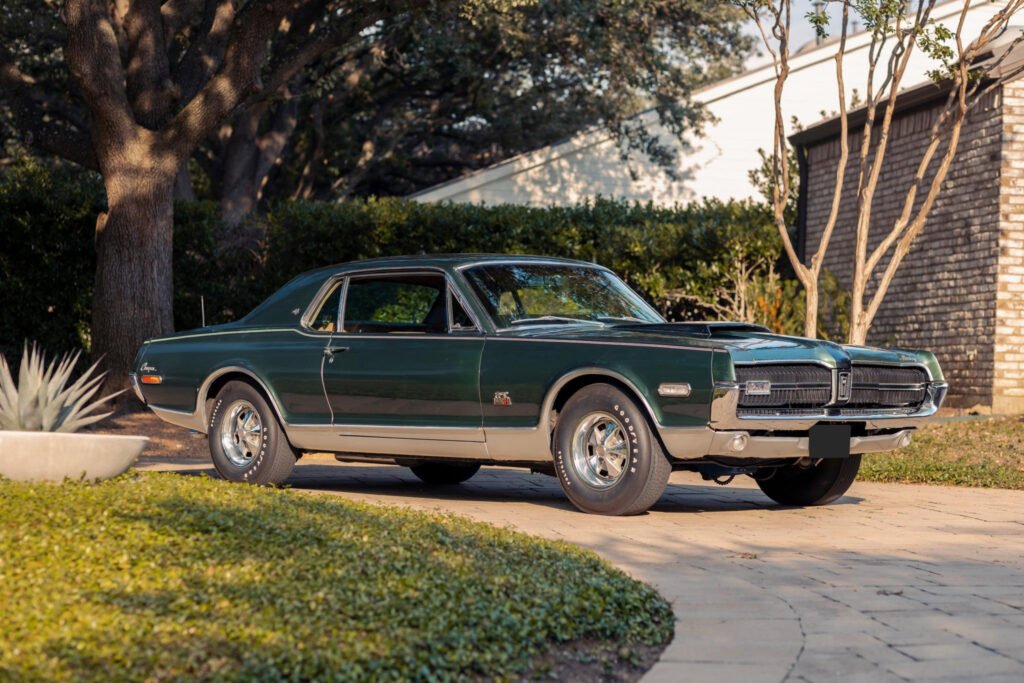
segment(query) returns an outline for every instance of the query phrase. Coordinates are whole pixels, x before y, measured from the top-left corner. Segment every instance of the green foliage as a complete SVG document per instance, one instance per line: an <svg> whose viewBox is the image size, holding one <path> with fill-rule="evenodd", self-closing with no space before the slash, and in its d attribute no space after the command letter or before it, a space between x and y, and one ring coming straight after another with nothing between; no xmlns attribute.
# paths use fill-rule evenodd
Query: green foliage
<svg viewBox="0 0 1024 683"><path fill-rule="evenodd" d="M1020 417L957 419L924 426L916 432L912 446L897 451L866 456L859 475L861 479L875 481L1024 489L1024 423Z"/></svg>
<svg viewBox="0 0 1024 683"><path fill-rule="evenodd" d="M603 200L567 207L540 208L510 205L422 204L399 199L370 199L336 203L284 201L237 227L226 227L214 202L181 202L176 206L174 236L175 329L190 329L201 325L200 296L204 301L207 325L238 319L296 274L325 265L382 256L424 253L490 252L539 254L595 261L611 268L670 319L701 319L736 316L723 308L738 290L721 287L740 266L748 272L743 287L750 287L750 321L763 323L783 333L802 330L802 296L797 285L777 270L782 248L768 208L761 203L708 201L670 208ZM0 174L0 273L5 283L0 295L0 352L18 352L27 337L58 353L87 346L95 253L92 245L95 214L102 209L100 184L28 161ZM821 299L838 306L839 293Z"/></svg>
<svg viewBox="0 0 1024 683"><path fill-rule="evenodd" d="M26 337L34 339L44 348L58 353L89 346L89 321L95 265L94 239L96 216L103 209L102 190L98 177L62 167L51 168L31 159L26 159L0 173L0 331L0 354L19 356Z"/></svg>
<svg viewBox="0 0 1024 683"><path fill-rule="evenodd" d="M94 396L100 391L105 373L94 375L97 364L91 366L74 381L70 380L80 353L65 354L60 361L52 360L48 363L42 351L35 344L30 348L25 345L16 385L5 357L0 354L0 430L60 432L70 433L99 421L112 413L95 414L102 405L117 396L121 391L94 401Z"/></svg>
<svg viewBox="0 0 1024 683"><path fill-rule="evenodd" d="M0 680L170 680L335 680L354 681L518 678L532 658L557 643L583 638L660 645L671 638L673 618L669 605L650 588L611 567L589 551L458 518L179 475L131 473L100 485L0 483L0 600L5 613L0 625Z"/></svg>

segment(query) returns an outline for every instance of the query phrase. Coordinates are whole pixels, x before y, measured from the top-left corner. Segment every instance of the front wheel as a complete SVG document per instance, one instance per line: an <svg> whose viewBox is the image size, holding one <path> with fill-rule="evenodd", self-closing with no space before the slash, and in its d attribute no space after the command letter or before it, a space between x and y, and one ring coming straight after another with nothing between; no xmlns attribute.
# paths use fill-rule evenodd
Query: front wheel
<svg viewBox="0 0 1024 683"><path fill-rule="evenodd" d="M856 477L861 463L861 455L857 454L846 458L821 460L816 463L802 461L766 472L764 477L755 478L762 492L781 505L804 506L826 505L840 498L849 489Z"/></svg>
<svg viewBox="0 0 1024 683"><path fill-rule="evenodd" d="M573 504L585 512L610 515L632 515L642 513L659 500L665 489L672 469L648 423L642 409L620 389L606 384L595 384L583 388L569 399L559 417L554 436L553 451L556 472L567 496Z"/></svg>
<svg viewBox="0 0 1024 683"><path fill-rule="evenodd" d="M243 382L228 382L214 400L208 432L211 455L215 469L226 480L266 485L277 485L283 483L291 473L297 458L273 411L261 394L250 385Z"/></svg>

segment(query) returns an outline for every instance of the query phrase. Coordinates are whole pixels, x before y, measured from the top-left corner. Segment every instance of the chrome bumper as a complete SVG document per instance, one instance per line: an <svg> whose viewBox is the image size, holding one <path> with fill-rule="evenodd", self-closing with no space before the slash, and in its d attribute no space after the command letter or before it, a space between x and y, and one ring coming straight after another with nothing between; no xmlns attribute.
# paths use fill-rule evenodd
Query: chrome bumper
<svg viewBox="0 0 1024 683"><path fill-rule="evenodd" d="M947 382L931 382L928 386L925 399L915 412L908 414L873 412L832 415L824 411L811 413L745 416L738 415L738 404L740 393L738 385L732 382L718 382L715 386L709 425L713 430L787 431L804 431L820 422L863 422L867 430L912 428L920 425L936 414L944 399L948 389Z"/></svg>
<svg viewBox="0 0 1024 683"><path fill-rule="evenodd" d="M707 428L663 428L660 433L663 442L670 456L680 460L690 460L713 456L748 459L781 459L806 457L809 453L809 437L805 435L783 436L753 436L745 431L717 431ZM876 435L855 436L850 439L850 454L858 454L887 451L908 446L911 442L913 429L907 428L896 432Z"/></svg>
<svg viewBox="0 0 1024 683"><path fill-rule="evenodd" d="M147 402L142 392L136 373L133 372L128 374L130 385L134 393L142 404L146 405Z"/></svg>

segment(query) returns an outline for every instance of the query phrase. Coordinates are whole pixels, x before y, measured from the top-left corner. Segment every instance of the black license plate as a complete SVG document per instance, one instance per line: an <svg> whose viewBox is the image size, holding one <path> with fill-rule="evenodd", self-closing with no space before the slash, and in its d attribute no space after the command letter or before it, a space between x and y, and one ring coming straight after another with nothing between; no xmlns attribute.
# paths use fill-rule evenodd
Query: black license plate
<svg viewBox="0 0 1024 683"><path fill-rule="evenodd" d="M811 427L809 431L809 454L812 459L833 458L845 458L850 456L851 425L841 425L818 424Z"/></svg>

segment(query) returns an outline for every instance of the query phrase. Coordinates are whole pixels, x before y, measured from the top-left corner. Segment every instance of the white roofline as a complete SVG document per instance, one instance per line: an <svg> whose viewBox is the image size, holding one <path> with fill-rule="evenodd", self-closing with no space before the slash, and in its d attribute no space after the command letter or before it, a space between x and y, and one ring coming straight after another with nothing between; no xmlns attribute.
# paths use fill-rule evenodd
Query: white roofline
<svg viewBox="0 0 1024 683"><path fill-rule="evenodd" d="M456 195L471 191L513 175L516 175L608 141L612 136L607 130L598 127L586 130L566 140L520 154L498 163L411 194L407 198L423 202L444 201ZM708 105L775 79L773 65L769 63L695 90L694 99ZM837 43L831 42L806 52L790 55L790 72L797 72L834 59ZM932 18L939 20L958 14L962 6L958 0L949 0L934 8ZM867 48L870 44L870 35L865 31L847 37L847 55ZM638 113L635 117L645 119L647 124L657 120L657 112L652 108ZM971 7L990 4L989 0L973 0Z"/></svg>

